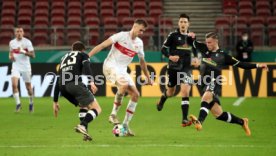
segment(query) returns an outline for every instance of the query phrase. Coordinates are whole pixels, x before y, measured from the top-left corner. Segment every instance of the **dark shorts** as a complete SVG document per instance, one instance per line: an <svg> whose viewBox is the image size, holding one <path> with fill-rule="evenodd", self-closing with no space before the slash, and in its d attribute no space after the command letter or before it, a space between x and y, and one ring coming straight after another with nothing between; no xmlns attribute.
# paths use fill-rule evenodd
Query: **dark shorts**
<svg viewBox="0 0 276 156"><path fill-rule="evenodd" d="M193 80L191 74L191 69L186 69L179 71L169 69L167 70L168 76L168 87L171 87L169 88L176 86L176 85L180 85L182 83L191 85L192 83L193 85Z"/></svg>
<svg viewBox="0 0 276 156"><path fill-rule="evenodd" d="M215 102L219 104L220 104L219 96L221 92L221 85L218 84L214 81L208 84L203 87L203 92L208 91L212 92L213 94L213 102Z"/></svg>
<svg viewBox="0 0 276 156"><path fill-rule="evenodd" d="M86 106L93 102L94 100L94 95L92 93L83 83L79 82L76 85L75 82L71 82L67 84L66 85L61 87L61 94L69 101L76 106L80 105L81 106Z"/></svg>

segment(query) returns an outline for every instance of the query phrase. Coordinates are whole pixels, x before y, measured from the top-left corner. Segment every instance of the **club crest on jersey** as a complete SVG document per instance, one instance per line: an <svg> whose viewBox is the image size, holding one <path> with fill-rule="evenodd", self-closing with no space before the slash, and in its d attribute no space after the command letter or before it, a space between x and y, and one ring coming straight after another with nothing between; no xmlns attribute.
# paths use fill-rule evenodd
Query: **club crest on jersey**
<svg viewBox="0 0 276 156"><path fill-rule="evenodd" d="M181 37L178 37L179 42L181 39Z"/></svg>

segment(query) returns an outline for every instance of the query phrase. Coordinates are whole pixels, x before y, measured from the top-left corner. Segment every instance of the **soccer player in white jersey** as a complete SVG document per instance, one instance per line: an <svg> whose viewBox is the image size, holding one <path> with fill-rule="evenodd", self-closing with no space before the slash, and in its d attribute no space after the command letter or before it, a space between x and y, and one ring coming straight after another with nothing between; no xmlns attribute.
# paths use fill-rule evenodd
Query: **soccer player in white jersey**
<svg viewBox="0 0 276 156"><path fill-rule="evenodd" d="M139 93L131 77L127 72L127 67L132 61L134 56L137 54L139 58L141 68L147 78L146 83L152 86L153 82L150 77L144 57L143 41L138 37L144 33L147 27L147 23L142 19L135 20L131 30L129 31L124 31L117 33L113 35L103 42L92 49L92 51L88 53L90 57L94 55L103 49L111 45L112 45L111 49L107 57L104 62L103 68L103 72L106 78L117 86L117 92L115 96L113 108L110 116L109 117L109 122L113 124L118 124L120 123L117 117L117 113L122 103L123 98L126 92L131 96L131 97L126 110L126 114L123 122L123 126L127 129L127 136L134 136L133 132L129 129L129 123L135 111L139 95Z"/></svg>
<svg viewBox="0 0 276 156"><path fill-rule="evenodd" d="M31 82L31 70L30 57L33 58L35 57L34 49L30 40L24 37L24 31L22 27L16 27L14 30L15 35L14 39L10 41L9 46L10 50L9 54L9 58L12 62L11 76L13 92L13 96L15 100L16 104L16 112L19 112L22 108L20 100L18 87L18 83L20 76L21 75L25 83L26 88L28 92L29 98L29 111L32 112L34 111L33 100L33 92Z"/></svg>

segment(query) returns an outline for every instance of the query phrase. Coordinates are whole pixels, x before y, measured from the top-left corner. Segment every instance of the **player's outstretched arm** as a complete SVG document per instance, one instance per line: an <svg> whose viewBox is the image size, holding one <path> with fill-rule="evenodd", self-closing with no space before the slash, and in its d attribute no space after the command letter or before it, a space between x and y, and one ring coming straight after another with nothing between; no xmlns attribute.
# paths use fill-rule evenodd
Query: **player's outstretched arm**
<svg viewBox="0 0 276 156"><path fill-rule="evenodd" d="M99 52L103 49L113 44L112 40L110 38L106 40L100 44L96 46L88 53L89 57L91 57L98 53Z"/></svg>

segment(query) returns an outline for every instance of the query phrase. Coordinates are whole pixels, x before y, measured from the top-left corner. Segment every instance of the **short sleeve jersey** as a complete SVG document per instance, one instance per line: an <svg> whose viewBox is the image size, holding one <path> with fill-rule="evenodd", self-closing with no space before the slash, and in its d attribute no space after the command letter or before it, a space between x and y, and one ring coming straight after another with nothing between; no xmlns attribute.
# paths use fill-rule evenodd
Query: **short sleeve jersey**
<svg viewBox="0 0 276 156"><path fill-rule="evenodd" d="M24 49L26 51L34 51L33 45L29 39L23 37L21 40L17 40L16 38L10 41L9 45L10 51L13 55L15 59L15 60L12 64L12 69L14 69L20 71L31 71L30 57L25 55L25 54L20 53L20 49Z"/></svg>
<svg viewBox="0 0 276 156"><path fill-rule="evenodd" d="M111 39L113 43L110 51L106 59L105 60L105 64L111 65L115 67L116 68L120 68L126 70L128 65L132 62L134 56L137 54L139 58L144 58L143 41L138 37L137 36L134 40L132 39L129 31L125 32L120 32L113 35L109 38Z"/></svg>

